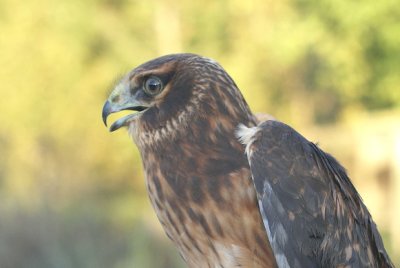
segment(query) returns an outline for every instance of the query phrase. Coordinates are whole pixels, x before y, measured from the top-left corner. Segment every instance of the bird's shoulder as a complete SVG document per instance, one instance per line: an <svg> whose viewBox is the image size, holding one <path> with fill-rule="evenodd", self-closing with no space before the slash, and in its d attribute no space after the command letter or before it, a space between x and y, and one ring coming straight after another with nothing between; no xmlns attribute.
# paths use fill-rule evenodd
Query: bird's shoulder
<svg viewBox="0 0 400 268"><path fill-rule="evenodd" d="M281 264L296 267L308 267L352 264L367 267L383 264L390 266L391 262L387 255L377 228L357 191L351 182L344 168L330 155L321 150L317 145L309 141L291 127L279 121L268 120L253 128L242 128L242 139L246 144L246 150L264 224L276 257Z"/></svg>

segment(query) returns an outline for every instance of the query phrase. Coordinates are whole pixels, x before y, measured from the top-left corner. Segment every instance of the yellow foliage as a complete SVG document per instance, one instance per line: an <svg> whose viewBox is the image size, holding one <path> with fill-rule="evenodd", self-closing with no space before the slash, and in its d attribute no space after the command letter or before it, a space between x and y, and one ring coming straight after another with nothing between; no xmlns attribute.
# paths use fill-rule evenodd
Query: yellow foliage
<svg viewBox="0 0 400 268"><path fill-rule="evenodd" d="M148 204L139 155L124 131L110 134L102 124L100 113L103 103L116 80L124 73L142 62L167 53L192 52L213 58L220 62L236 81L254 111L267 112L299 129L338 157L348 169L384 235L385 242L397 262L400 258L400 235L396 228L400 223L396 209L400 203L399 138L400 76L400 5L394 0L378 2L370 0L362 2L317 0L251 1L205 0L200 2L171 0L149 1L110 0L70 1L45 0L33 1L4 0L0 4L0 78L1 82L0 145L0 233L9 240L0 239L0 261L20 267L34 262L21 248L29 242L42 254L35 260L38 267L177 267L182 263L167 250L162 235L152 236L148 223L158 224ZM164 253L157 261L148 252L154 249ZM25 241L10 248L4 241ZM48 226L50 231L41 232L39 226ZM74 245L82 249L82 254L74 249ZM22 252L20 257L9 252Z"/></svg>

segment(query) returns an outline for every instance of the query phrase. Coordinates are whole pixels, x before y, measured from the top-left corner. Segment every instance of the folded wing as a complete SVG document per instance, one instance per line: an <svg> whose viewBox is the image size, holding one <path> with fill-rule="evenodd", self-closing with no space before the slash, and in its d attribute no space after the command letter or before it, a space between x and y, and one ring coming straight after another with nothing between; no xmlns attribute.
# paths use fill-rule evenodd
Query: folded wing
<svg viewBox="0 0 400 268"><path fill-rule="evenodd" d="M348 267L393 267L384 247L376 226L361 199L342 166L331 156L320 149L313 143L307 140L292 128L280 122L269 120L248 131L252 137L241 137L247 144L246 152L249 160L253 181L256 189L260 212L279 267Z"/></svg>

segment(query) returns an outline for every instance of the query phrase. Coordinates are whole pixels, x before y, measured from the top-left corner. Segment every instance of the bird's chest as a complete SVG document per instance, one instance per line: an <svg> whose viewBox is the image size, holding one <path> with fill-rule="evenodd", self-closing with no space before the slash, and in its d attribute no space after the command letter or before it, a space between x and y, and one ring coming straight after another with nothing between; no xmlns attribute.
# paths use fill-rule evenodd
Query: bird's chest
<svg viewBox="0 0 400 268"><path fill-rule="evenodd" d="M249 170L246 168L220 176L211 178L199 176L191 176L183 177L173 173L165 174L158 168L146 171L147 184L149 196L158 218L168 236L178 248L181 255L190 267L273 267L274 261L258 209L254 189L251 182Z"/></svg>

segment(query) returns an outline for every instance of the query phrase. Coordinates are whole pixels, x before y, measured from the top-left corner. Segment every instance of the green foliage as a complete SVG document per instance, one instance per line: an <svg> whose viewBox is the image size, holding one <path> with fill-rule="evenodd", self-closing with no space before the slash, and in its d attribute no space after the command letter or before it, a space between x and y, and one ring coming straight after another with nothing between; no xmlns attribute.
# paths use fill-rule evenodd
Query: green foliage
<svg viewBox="0 0 400 268"><path fill-rule="evenodd" d="M108 0L70 1L45 0L31 1L3 0L0 4L0 64L1 95L0 102L0 191L3 201L0 223L0 267L179 267L177 253L170 249L170 244L152 233L148 225L156 222L148 203L138 153L123 132L110 135L102 125L100 114L103 102L118 77L138 64L162 54L178 52L193 52L214 58L220 62L234 78L255 111L266 111L285 121L301 124L334 124L355 112L400 108L400 6L395 0L381 1L337 1L295 0L273 1L205 0L200 2L171 0L151 1Z"/></svg>
<svg viewBox="0 0 400 268"><path fill-rule="evenodd" d="M102 202L102 200L91 200L85 199L86 204L75 204L60 211L55 211L45 206L37 210L28 210L20 207L11 209L1 209L2 221L0 227L0 260L1 267L59 268L77 268L142 267L183 267L182 261L176 257L176 253L167 241L148 226L141 220L129 223L111 216L115 213L105 210L95 201Z"/></svg>

